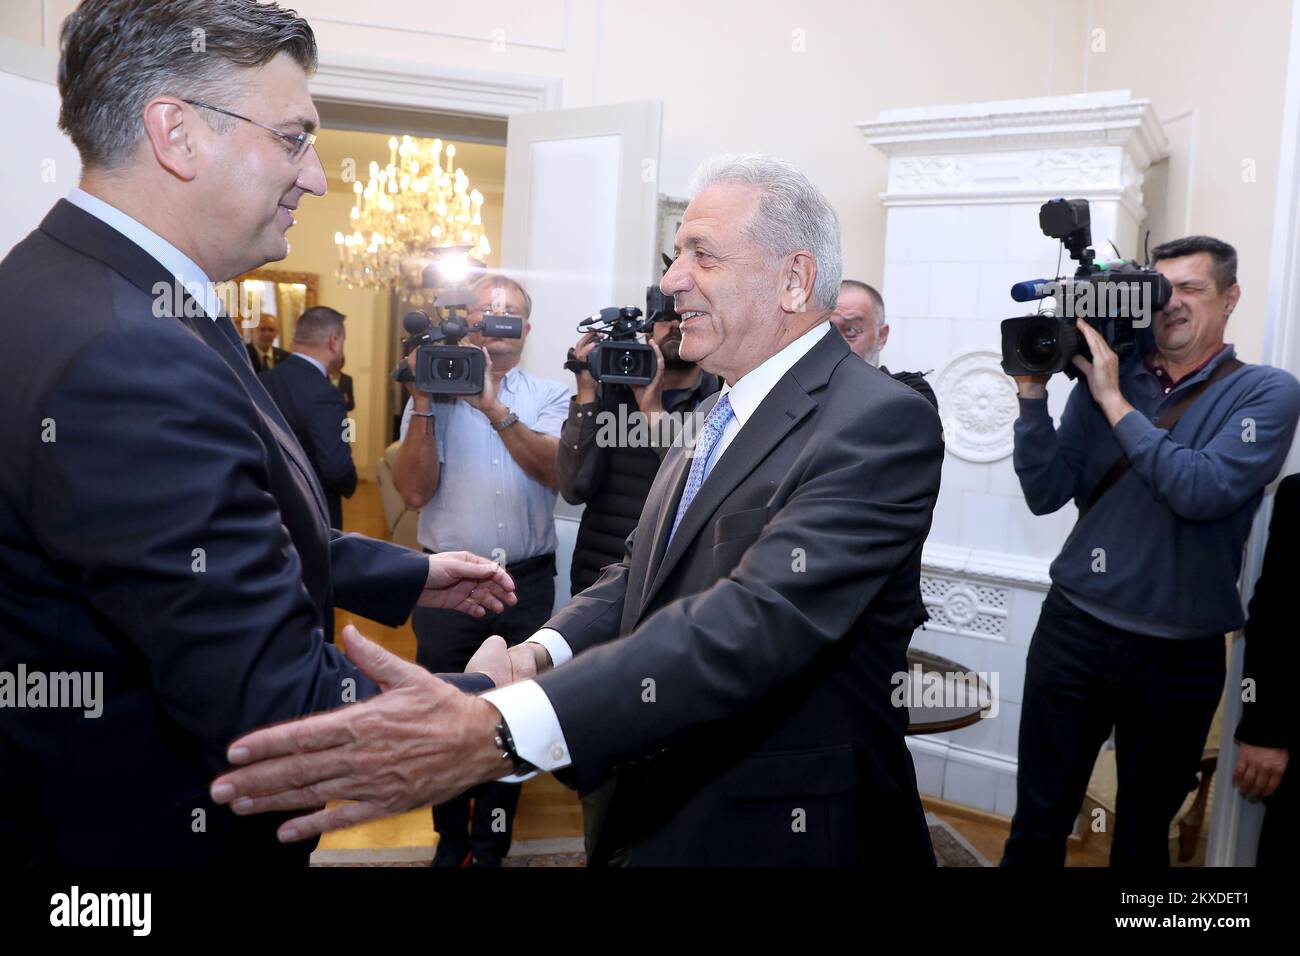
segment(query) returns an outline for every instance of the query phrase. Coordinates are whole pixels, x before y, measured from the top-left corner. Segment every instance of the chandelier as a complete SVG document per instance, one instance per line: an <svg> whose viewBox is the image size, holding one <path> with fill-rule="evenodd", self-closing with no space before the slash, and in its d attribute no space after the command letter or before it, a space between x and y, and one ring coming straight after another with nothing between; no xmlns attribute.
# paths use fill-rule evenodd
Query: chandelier
<svg viewBox="0 0 1300 956"><path fill-rule="evenodd" d="M354 181L355 202L350 212L350 233L336 232L334 238L340 259L336 275L340 283L350 288L395 289L413 303L431 303L434 290L425 287L422 279L438 248L452 246L465 248L472 257L483 261L490 251L481 218L483 195L471 187L463 169L454 166L456 145L405 136L389 138L390 160L384 168L371 161L366 184Z"/></svg>

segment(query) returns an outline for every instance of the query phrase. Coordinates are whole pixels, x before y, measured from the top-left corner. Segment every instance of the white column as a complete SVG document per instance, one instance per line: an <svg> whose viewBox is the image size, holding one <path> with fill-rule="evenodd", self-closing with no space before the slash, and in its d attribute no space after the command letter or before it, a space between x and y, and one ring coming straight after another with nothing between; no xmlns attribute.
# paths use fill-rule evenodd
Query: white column
<svg viewBox="0 0 1300 956"><path fill-rule="evenodd" d="M1149 103L1122 91L883 111L875 121L858 124L865 138L889 157L883 298L892 331L882 361L892 369L925 371L939 398L947 450L932 531L925 549L922 589L932 619L912 643L997 680L998 715L952 734L910 738L921 791L1009 816L1014 810L1016 755L1025 654L1049 580L1047 570L1077 516L1073 504L1050 516L1034 517L1027 509L1011 463L1012 426L1018 412L1013 383L1000 369L1000 321L1029 310L1009 299L1009 288L1017 281L1074 272L1068 256L1058 265L1059 242L1044 237L1038 225L1038 207L1051 197L1086 198L1091 206L1093 246L1099 258L1142 257L1143 177L1150 164L1166 155L1167 143ZM1071 385L1062 375L1049 383L1049 408L1059 417Z"/></svg>

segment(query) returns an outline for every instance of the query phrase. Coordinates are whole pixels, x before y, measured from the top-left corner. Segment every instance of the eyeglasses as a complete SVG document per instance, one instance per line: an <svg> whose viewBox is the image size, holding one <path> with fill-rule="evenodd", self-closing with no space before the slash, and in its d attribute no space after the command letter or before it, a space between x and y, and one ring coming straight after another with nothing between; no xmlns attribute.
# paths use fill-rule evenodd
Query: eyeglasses
<svg viewBox="0 0 1300 956"><path fill-rule="evenodd" d="M187 99L182 101L193 106L199 107L223 114L252 124L273 134L292 147L291 160L295 163L302 158L309 147L313 146L317 138L316 134L305 131L294 134L283 131L222 108L216 107L202 102Z"/></svg>

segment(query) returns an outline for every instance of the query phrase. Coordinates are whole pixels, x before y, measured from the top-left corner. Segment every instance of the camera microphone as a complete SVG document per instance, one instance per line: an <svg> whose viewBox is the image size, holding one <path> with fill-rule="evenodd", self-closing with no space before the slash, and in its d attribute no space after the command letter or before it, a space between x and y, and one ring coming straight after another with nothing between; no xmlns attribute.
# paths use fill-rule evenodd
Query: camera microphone
<svg viewBox="0 0 1300 956"><path fill-rule="evenodd" d="M1028 302L1038 300L1052 295L1056 280L1042 278L1017 282L1011 287L1010 296L1015 302Z"/></svg>
<svg viewBox="0 0 1300 956"><path fill-rule="evenodd" d="M416 310L407 313L403 319L403 326L408 335L419 335L429 330L431 324L431 320L428 314L420 310Z"/></svg>

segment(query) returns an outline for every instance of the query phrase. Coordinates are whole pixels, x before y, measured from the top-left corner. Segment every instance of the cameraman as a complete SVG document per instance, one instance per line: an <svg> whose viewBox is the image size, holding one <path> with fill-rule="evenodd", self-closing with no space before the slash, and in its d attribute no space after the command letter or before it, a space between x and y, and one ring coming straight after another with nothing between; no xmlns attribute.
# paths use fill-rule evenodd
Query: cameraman
<svg viewBox="0 0 1300 956"><path fill-rule="evenodd" d="M471 332L464 343L484 347L489 361L481 394L436 399L408 384L409 399L401 422L402 445L392 474L395 486L409 507L420 509L418 539L426 551L464 550L505 563L516 583L517 604L477 619L433 609L417 609L411 619L418 645L417 662L432 671L460 671L487 637L500 634L510 646L525 640L548 620L553 610L556 537L554 522L556 450L567 403L567 389L559 382L535 378L518 368L528 331L531 299L520 284L498 273L475 283L467 320L478 324L487 311L522 316L521 338L487 337ZM519 795L519 785L492 782L433 808L434 827L439 837L434 866L499 865L511 845L510 829ZM414 372L414 351L407 359Z"/></svg>
<svg viewBox="0 0 1300 956"><path fill-rule="evenodd" d="M1300 408L1300 383L1282 369L1239 363L1224 339L1225 325L1239 298L1236 250L1215 238L1196 235L1157 246L1152 261L1173 286L1172 298L1153 318L1154 348L1121 364L1102 336L1082 320L1077 322L1094 359L1074 358L1087 383L1071 393L1058 429L1047 412L1046 376L1016 376L1021 413L1015 425L1014 464L1031 512L1051 514L1074 498L1081 516L1050 569L1052 583L1029 648L1019 735L1017 805L1002 865L1060 866L1100 747L1115 729L1118 786L1110 864L1168 866L1168 827L1193 783L1224 681L1225 633L1243 626L1237 583L1245 540L1264 487L1278 474L1290 447Z"/></svg>
<svg viewBox="0 0 1300 956"><path fill-rule="evenodd" d="M577 370L577 396L570 403L555 466L560 492L569 504L586 502L572 562L571 589L575 595L595 582L605 566L622 560L625 540L635 526L658 468L671 443L653 440L648 447L633 447L618 443L616 447L601 447L596 438L605 414L619 421L630 421L635 413L647 415L649 435L661 436L669 430L659 427L664 410L675 416L688 414L722 386L719 379L680 357L680 317L670 309L654 324L646 339L656 351L657 376L646 386L599 385L588 369ZM596 333L588 331L575 345L576 360L584 364L597 340ZM620 417L620 405L627 410Z"/></svg>

